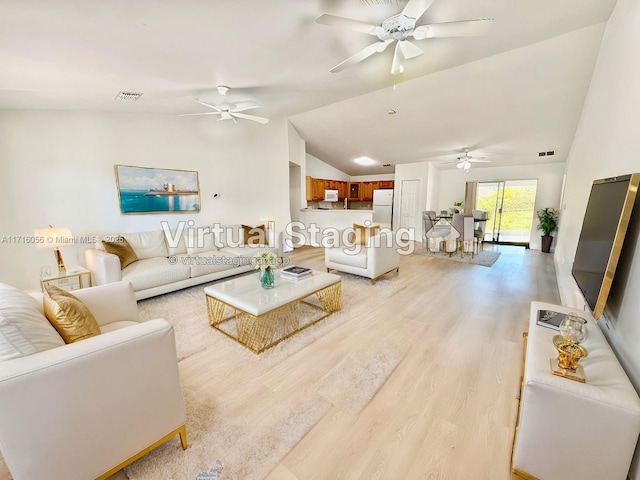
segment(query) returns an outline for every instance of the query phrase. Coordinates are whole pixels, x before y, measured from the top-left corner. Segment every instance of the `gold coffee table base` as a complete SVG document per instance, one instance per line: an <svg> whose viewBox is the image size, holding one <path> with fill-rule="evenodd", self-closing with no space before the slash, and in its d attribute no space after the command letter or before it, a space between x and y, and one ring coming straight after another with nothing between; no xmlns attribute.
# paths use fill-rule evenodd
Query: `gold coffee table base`
<svg viewBox="0 0 640 480"><path fill-rule="evenodd" d="M312 293L301 299L296 299L259 316L254 316L206 294L207 308L210 326L239 343L255 354L260 353L303 330L313 325L335 312L341 310L341 283L337 282ZM301 303L308 307L322 312L320 316L301 324ZM235 319L236 337L231 332L220 328L224 323ZM321 306L316 305L304 300L315 294ZM227 308L233 309L233 313L225 318L224 314Z"/></svg>

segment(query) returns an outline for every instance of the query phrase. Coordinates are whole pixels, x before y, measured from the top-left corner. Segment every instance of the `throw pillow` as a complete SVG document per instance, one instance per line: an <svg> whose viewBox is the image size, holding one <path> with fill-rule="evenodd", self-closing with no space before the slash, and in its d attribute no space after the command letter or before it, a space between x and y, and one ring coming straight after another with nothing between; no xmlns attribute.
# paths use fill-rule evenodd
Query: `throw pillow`
<svg viewBox="0 0 640 480"><path fill-rule="evenodd" d="M123 269L130 264L139 260L133 249L125 238L121 236L114 242L102 241L105 251L111 254L117 255L119 257L121 265L121 269Z"/></svg>
<svg viewBox="0 0 640 480"><path fill-rule="evenodd" d="M264 224L259 226L253 227L245 225L242 225L243 232L244 236L244 244L251 245L267 245L267 231Z"/></svg>
<svg viewBox="0 0 640 480"><path fill-rule="evenodd" d="M86 306L76 297L70 293L53 285L45 284L44 307L45 315L49 321L62 337L67 344L101 334L99 326L94 316Z"/></svg>
<svg viewBox="0 0 640 480"><path fill-rule="evenodd" d="M368 226L356 224L353 224L354 234L355 234L354 243L362 245L367 245L369 238L376 235L380 229L379 225L372 225Z"/></svg>

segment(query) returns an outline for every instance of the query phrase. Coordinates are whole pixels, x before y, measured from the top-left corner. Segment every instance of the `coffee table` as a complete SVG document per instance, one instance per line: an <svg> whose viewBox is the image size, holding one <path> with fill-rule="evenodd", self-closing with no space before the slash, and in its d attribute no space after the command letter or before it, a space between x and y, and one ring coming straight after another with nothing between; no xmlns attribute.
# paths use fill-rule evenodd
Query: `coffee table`
<svg viewBox="0 0 640 480"><path fill-rule="evenodd" d="M254 353L258 354L341 309L341 276L314 270L311 276L297 280L282 278L276 270L274 289L262 289L258 273L236 278L204 288L210 326L221 332L244 346ZM317 298L317 304L311 301L314 294ZM310 310L316 314L309 315Z"/></svg>

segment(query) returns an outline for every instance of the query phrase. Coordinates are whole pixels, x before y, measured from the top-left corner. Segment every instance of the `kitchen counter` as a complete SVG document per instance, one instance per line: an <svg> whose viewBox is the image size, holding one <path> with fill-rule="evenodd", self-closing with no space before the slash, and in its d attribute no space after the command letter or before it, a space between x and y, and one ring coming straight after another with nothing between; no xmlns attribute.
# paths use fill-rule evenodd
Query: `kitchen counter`
<svg viewBox="0 0 640 480"><path fill-rule="evenodd" d="M334 229L343 230L347 228L352 228L354 224L364 225L372 222L373 214L373 210L343 209L300 209L300 221L304 226L299 230L305 237L305 244L317 246L323 236L323 232L327 229Z"/></svg>

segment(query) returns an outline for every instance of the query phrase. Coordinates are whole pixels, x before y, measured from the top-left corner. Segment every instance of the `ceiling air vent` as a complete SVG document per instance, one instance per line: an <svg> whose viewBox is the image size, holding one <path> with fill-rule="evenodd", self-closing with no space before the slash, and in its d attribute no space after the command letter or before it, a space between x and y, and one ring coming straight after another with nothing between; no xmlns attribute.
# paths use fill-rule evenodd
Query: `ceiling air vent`
<svg viewBox="0 0 640 480"><path fill-rule="evenodd" d="M142 93L128 92L119 92L114 99L118 101L136 101L143 95Z"/></svg>
<svg viewBox="0 0 640 480"><path fill-rule="evenodd" d="M538 153L539 157L547 156L551 156L555 155L555 151L543 151Z"/></svg>
<svg viewBox="0 0 640 480"><path fill-rule="evenodd" d="M546 154L547 156L551 156L555 155L555 151L547 151Z"/></svg>
<svg viewBox="0 0 640 480"><path fill-rule="evenodd" d="M382 166L385 167L390 167L393 165L389 163L385 163L387 164L383 164Z"/></svg>

